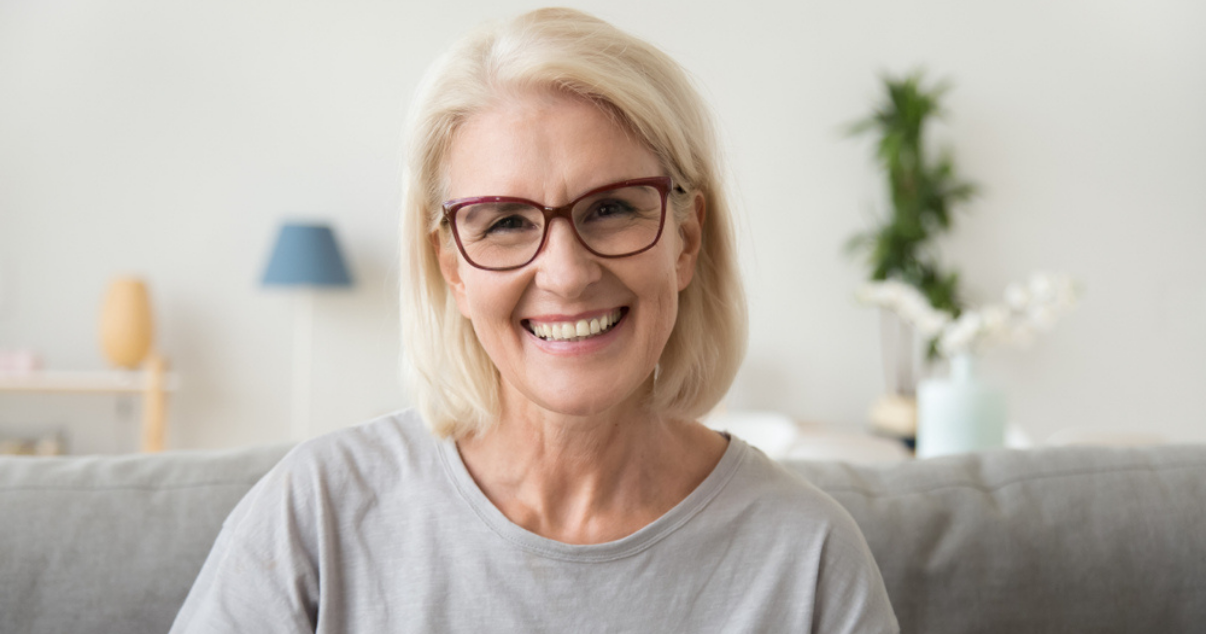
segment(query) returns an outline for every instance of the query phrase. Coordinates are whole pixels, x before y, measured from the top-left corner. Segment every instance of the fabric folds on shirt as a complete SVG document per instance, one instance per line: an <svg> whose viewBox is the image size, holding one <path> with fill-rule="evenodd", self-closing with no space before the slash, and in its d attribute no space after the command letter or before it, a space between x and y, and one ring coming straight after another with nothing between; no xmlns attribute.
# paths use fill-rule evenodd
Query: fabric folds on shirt
<svg viewBox="0 0 1206 634"><path fill-rule="evenodd" d="M662 517L623 539L601 544L575 545L544 538L510 522L483 494L467 471L453 442L433 438L416 412L406 410L299 445L254 487L229 516L171 632L316 632L345 634L399 632L897 632L897 626L877 567L855 523L837 503L735 437L719 462L695 490Z"/></svg>

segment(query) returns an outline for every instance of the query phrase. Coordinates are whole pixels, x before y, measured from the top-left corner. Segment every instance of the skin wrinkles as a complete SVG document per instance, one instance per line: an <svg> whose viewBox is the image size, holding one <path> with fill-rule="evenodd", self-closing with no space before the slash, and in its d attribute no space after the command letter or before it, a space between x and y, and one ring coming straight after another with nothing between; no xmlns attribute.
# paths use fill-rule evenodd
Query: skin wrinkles
<svg viewBox="0 0 1206 634"><path fill-rule="evenodd" d="M624 537L661 516L697 487L723 455L727 440L696 422L666 419L645 408L655 366L677 319L678 294L692 279L705 212L702 196L696 194L693 212L680 223L668 212L665 231L654 249L624 258L600 258L583 249L564 219L553 220L545 248L530 265L511 271L484 271L465 263L456 248L440 243L440 266L461 310L501 374L501 409L499 421L489 432L461 440L458 445L466 465L483 492L511 521L537 534L568 543L598 543ZM448 157L448 197L499 195L522 197L552 206L562 205L589 190L612 182L666 174L655 155L593 103L555 92L523 92L469 118L454 137ZM551 315L574 315L620 308L627 310L621 322L600 337L574 342L545 342L523 328L523 319Z"/></svg>

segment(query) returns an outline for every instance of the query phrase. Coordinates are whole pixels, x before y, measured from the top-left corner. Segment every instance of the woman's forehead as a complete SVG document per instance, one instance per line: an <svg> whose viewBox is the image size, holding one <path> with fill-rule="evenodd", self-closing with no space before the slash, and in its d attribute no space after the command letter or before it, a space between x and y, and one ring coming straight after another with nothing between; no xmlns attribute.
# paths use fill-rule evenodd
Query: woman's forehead
<svg viewBox="0 0 1206 634"><path fill-rule="evenodd" d="M512 94L466 119L453 137L447 162L449 198L483 195L504 195L525 197L550 205L559 204L586 190L620 180L658 175L661 171L657 157L627 127L619 124L614 115L587 99L550 91Z"/></svg>

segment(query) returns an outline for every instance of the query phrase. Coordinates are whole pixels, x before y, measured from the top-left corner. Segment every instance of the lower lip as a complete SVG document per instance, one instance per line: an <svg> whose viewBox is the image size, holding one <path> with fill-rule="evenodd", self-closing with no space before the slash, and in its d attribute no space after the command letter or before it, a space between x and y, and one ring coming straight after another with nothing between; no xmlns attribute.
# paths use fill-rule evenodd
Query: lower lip
<svg viewBox="0 0 1206 634"><path fill-rule="evenodd" d="M578 341L562 341L546 340L539 337L525 328L523 330L537 347L548 353L563 356L573 356L594 353L608 345L617 338L619 331L623 329L627 322L629 311L625 311L621 319L606 332L590 338Z"/></svg>

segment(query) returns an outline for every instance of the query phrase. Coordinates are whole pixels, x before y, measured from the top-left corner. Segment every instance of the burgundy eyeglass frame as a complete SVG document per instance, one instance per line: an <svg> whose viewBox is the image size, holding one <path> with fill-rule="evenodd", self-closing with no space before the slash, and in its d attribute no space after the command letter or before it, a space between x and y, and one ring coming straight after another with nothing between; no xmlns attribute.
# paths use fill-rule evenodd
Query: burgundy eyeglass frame
<svg viewBox="0 0 1206 634"><path fill-rule="evenodd" d="M671 178L666 176L653 177L627 180L605 185L588 191L567 204L559 207L548 207L531 200L517 197L499 196L469 197L456 199L445 202L442 206L444 216L450 226L459 250L467 262L476 268L492 271L506 271L518 269L528 265L538 257L546 245L552 219L559 217L565 217L574 236L587 251L596 256L604 258L620 258L639 254L656 246L664 229L668 197L671 190L675 188ZM578 232L571 214L574 206L586 198L605 191L622 188L631 186L652 186L659 192L661 200L661 211L657 233L650 245L635 251L618 255L606 255L593 250ZM512 203L529 205L543 211L545 222L539 246L531 258L521 264L505 267L488 267L477 264L469 256L461 241L455 220L455 215L460 209L469 205L482 203Z"/></svg>

